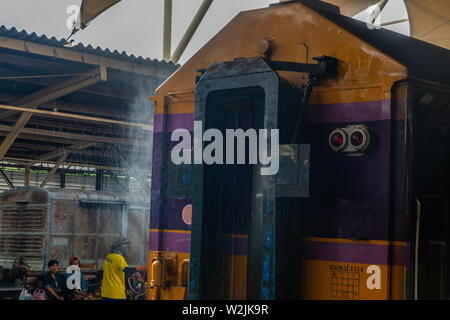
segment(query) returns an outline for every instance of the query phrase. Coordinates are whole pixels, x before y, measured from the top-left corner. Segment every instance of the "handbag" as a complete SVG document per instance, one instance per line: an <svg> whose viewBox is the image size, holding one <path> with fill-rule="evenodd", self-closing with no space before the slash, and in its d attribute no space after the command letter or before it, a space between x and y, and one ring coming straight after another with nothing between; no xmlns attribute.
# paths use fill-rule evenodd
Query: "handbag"
<svg viewBox="0 0 450 320"><path fill-rule="evenodd" d="M32 296L25 288L23 288L19 297L19 300L31 300Z"/></svg>
<svg viewBox="0 0 450 320"><path fill-rule="evenodd" d="M47 300L46 294L44 290L42 289L36 289L33 293L31 301L32 300Z"/></svg>

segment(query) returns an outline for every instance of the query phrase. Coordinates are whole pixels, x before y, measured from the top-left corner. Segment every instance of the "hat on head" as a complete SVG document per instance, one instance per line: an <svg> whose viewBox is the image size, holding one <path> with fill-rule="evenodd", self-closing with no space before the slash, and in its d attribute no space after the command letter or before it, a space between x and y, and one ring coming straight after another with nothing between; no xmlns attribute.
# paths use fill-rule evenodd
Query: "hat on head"
<svg viewBox="0 0 450 320"><path fill-rule="evenodd" d="M117 247L123 245L130 244L131 241L126 237L118 237L120 238L116 238L112 245L112 247Z"/></svg>

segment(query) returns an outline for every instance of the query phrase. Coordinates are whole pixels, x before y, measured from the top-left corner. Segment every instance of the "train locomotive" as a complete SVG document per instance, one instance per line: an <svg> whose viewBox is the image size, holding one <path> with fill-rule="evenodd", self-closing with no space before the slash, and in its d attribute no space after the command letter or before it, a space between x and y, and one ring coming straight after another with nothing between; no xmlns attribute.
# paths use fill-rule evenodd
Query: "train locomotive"
<svg viewBox="0 0 450 320"><path fill-rule="evenodd" d="M450 223L449 217L450 173L450 51L442 48L343 16L337 7L320 1L298 0L275 3L266 8L241 12L162 85L151 99L156 103L149 247L149 299L318 299L322 300L409 299L445 299L450 297ZM184 129L194 134L196 122L202 123L202 134L213 127L224 133L228 129L279 129L279 169L277 175L260 175L261 164L173 164L171 152L177 143L171 137L175 130Z"/></svg>
<svg viewBox="0 0 450 320"><path fill-rule="evenodd" d="M26 186L8 190L0 194L0 286L4 298L17 298L23 285L31 291L41 286L43 272L47 271L47 262L53 259L59 261L60 272L65 272L71 256L76 255L82 263L81 268L94 289L99 290L102 278L101 274L104 260L110 251L112 242L119 236L127 236L132 242L127 260L130 266L143 265L147 262L148 246L146 229L149 224L149 214L150 204L145 198L131 194L119 194L101 191L74 190L55 188L45 189L33 186ZM130 297L138 295L133 285L140 285L136 275L128 274L126 286Z"/></svg>

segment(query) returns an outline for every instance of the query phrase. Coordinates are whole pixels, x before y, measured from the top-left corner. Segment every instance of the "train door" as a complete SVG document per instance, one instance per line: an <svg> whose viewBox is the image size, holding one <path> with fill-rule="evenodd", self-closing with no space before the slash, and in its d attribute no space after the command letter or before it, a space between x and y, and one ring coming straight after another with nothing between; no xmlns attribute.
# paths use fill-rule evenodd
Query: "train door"
<svg viewBox="0 0 450 320"><path fill-rule="evenodd" d="M271 61L271 67L261 56L213 64L199 77L195 94L194 135L194 164L192 168L192 222L188 295L190 299L270 299L292 297L300 292L295 270L299 269L298 238L299 198L309 197L309 144L300 144L302 112L301 108L308 94L279 77ZM321 73L333 73L334 58L320 58ZM280 63L281 67L300 72L309 72L312 66ZM217 139L222 140L223 148L217 149ZM212 131L220 133L218 139ZM204 157L210 155L209 160Z"/></svg>
<svg viewBox="0 0 450 320"><path fill-rule="evenodd" d="M246 289L247 279L247 262L249 227L252 206L251 202L254 196L254 188L252 184L253 166L248 164L237 165L239 164L228 165L214 164L204 168L204 181L205 185L204 194L204 218L205 262L208 267L204 275L212 280L206 282L204 288L208 298L233 299L245 299L247 295ZM264 97L262 89L252 88L231 92L227 90L214 92L208 97L208 105L211 109L206 116L206 129L215 128L220 130L225 138L227 129L241 129L246 130L252 128L257 115L257 110L261 108ZM237 149L235 145L234 162L235 164L237 160Z"/></svg>
<svg viewBox="0 0 450 320"><path fill-rule="evenodd" d="M248 157L250 144L248 139L245 143L246 157L245 164L237 164L237 142L234 147L233 164L193 164L193 213L190 260L189 299L275 299L275 207L276 197L275 186L276 180L274 176L260 176L261 165L257 164L250 164ZM198 83L196 93L195 120L202 124L204 132L209 129L218 129L225 138L227 129L253 129L257 131L262 128L270 130L277 127L278 84L279 79L276 73L265 65L261 58L250 61L240 60L211 66ZM223 159L226 159L230 152L229 148L224 148ZM223 141L224 145L230 141Z"/></svg>
<svg viewBox="0 0 450 320"><path fill-rule="evenodd" d="M449 215L450 197L450 95L443 94L438 92L416 88L415 93L415 103L413 113L414 124L413 139L413 187L415 206L415 226L416 234L415 249L414 298L419 299L450 299L450 219Z"/></svg>

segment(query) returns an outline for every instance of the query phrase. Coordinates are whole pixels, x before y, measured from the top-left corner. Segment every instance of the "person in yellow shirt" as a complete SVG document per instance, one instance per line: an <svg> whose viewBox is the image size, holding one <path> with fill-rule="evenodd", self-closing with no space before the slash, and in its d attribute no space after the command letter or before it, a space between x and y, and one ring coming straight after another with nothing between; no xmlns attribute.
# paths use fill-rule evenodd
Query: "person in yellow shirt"
<svg viewBox="0 0 450 320"><path fill-rule="evenodd" d="M111 253L109 253L105 259L103 267L103 275L101 293L102 300L126 300L125 281L125 273L130 269L125 259L128 253L128 249L130 242L126 237L121 237L115 240L111 248ZM136 271L140 272L146 270L146 266L137 266Z"/></svg>

